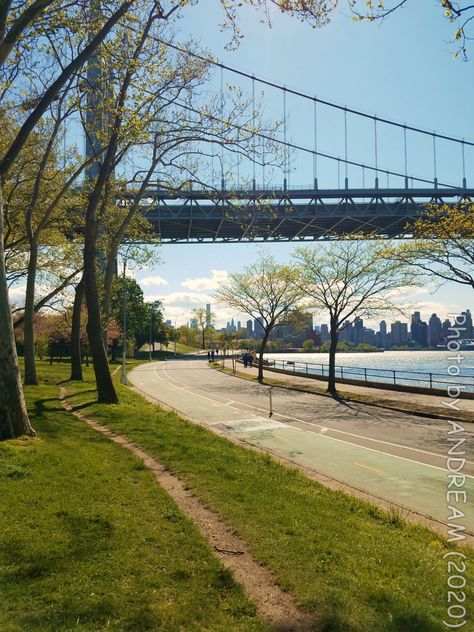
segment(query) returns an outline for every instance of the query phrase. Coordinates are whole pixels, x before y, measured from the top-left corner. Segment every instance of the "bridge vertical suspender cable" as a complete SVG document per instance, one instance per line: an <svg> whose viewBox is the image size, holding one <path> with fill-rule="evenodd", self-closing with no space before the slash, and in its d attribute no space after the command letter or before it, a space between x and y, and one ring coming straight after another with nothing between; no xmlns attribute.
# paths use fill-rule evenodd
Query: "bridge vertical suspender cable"
<svg viewBox="0 0 474 632"><path fill-rule="evenodd" d="M404 160L405 182L405 188L408 189L408 165L407 144L407 131L406 124L405 124L403 129L404 133Z"/></svg>
<svg viewBox="0 0 474 632"><path fill-rule="evenodd" d="M314 142L313 165L313 175L314 189L317 190L318 188L318 165L317 158L318 160L317 148L318 144L317 129L317 102L316 98L313 102L314 118Z"/></svg>
<svg viewBox="0 0 474 632"><path fill-rule="evenodd" d="M462 161L463 181L463 187L465 190L466 186L466 180L465 161L465 149L464 138L461 145L462 151Z"/></svg>
<svg viewBox="0 0 474 632"><path fill-rule="evenodd" d="M256 163L255 159L256 155L255 134L256 117L255 102L255 79L252 75L252 137L252 152L253 158L252 162L253 174L252 183L254 192L256 188Z"/></svg>
<svg viewBox="0 0 474 632"><path fill-rule="evenodd" d="M223 69L221 66L220 71L220 116L222 123L222 138L224 138L225 129L224 116L224 88ZM220 152L221 174L221 190L223 191L225 188L225 180L224 157L224 151L223 140L221 140Z"/></svg>
<svg viewBox="0 0 474 632"><path fill-rule="evenodd" d="M373 120L374 120L374 146L375 168L375 175L376 173L375 182L375 187L377 190L379 186L378 173L378 152L377 131L377 117L375 116Z"/></svg>
<svg viewBox="0 0 474 632"><path fill-rule="evenodd" d="M347 110L345 107L344 112L344 125L345 147L345 188L348 189L348 138L347 115Z"/></svg>
<svg viewBox="0 0 474 632"><path fill-rule="evenodd" d="M434 188L437 188L438 184L437 177L437 163L436 142L436 137L433 133L433 157L434 177Z"/></svg>
<svg viewBox="0 0 474 632"><path fill-rule="evenodd" d="M288 186L288 156L287 133L287 125L286 102L286 87L283 90L283 120L284 130L283 128L284 136L284 190L287 190Z"/></svg>

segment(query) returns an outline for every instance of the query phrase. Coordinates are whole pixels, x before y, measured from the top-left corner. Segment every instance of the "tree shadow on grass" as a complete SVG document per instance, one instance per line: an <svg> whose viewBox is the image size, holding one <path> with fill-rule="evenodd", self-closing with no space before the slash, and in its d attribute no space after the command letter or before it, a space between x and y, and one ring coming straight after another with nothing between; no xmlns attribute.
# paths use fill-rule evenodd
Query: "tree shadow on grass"
<svg viewBox="0 0 474 632"><path fill-rule="evenodd" d="M370 629L382 632L440 632L445 629L441 621L435 621L423 614L411 611L409 612L398 602L389 598L378 608L379 612L378 624ZM354 624L349 620L350 616L345 610L343 602L339 604L334 603L330 609L322 614L314 628L314 632L365 632L361 626L361 623ZM379 613L382 608L383 614ZM287 632L283 630L278 632Z"/></svg>
<svg viewBox="0 0 474 632"><path fill-rule="evenodd" d="M108 556L115 548L115 527L104 515L80 515L70 511L59 511L54 514L52 526L62 534L61 541L49 548L31 546L27 538L22 542L17 539L6 542L0 553L0 560L4 567L2 582L14 599L23 602L25 593L31 601L32 607L18 611L16 623L19 629L27 631L46 630L67 630L71 629L94 630L105 629L108 625L120 622L119 628L112 625L113 629L136 631L155 630L165 630L147 595L134 593L128 603L129 593L120 593L121 571L117 566L109 568ZM94 593L95 577L105 572L111 573L105 593ZM52 584L55 588L51 593Z"/></svg>

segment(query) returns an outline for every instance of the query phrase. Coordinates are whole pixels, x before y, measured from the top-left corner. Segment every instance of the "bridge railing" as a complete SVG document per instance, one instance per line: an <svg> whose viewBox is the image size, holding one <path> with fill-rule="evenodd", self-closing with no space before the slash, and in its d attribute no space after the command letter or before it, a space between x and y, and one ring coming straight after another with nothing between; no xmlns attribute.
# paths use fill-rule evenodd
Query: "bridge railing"
<svg viewBox="0 0 474 632"><path fill-rule="evenodd" d="M348 379L360 381L362 385L366 383L385 385L389 384L397 386L414 386L440 391L454 385L459 386L461 390L474 391L474 374L451 376L446 373L441 373L425 371L413 371L336 365L336 379ZM327 378L329 374L329 364L298 361L266 359L266 367L282 370L289 373L295 373L319 376Z"/></svg>

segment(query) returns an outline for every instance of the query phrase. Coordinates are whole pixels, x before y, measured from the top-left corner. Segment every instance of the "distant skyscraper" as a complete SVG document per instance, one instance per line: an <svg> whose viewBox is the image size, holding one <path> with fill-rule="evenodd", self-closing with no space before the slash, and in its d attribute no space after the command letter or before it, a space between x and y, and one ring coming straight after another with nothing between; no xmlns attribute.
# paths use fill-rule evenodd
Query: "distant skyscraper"
<svg viewBox="0 0 474 632"><path fill-rule="evenodd" d="M354 320L353 333L353 342L356 344L360 344L360 343L364 342L364 324L362 319L358 317Z"/></svg>
<svg viewBox="0 0 474 632"><path fill-rule="evenodd" d="M320 330L321 339L321 343L328 341L330 340L329 328L327 324L322 324Z"/></svg>
<svg viewBox="0 0 474 632"><path fill-rule="evenodd" d="M473 339L473 324L472 317L471 313L469 309L468 309L460 314L464 317L464 322L463 326L465 327L465 331L460 333L462 338Z"/></svg>
<svg viewBox="0 0 474 632"><path fill-rule="evenodd" d="M210 304L206 304L206 327L210 327L211 325L211 306Z"/></svg>
<svg viewBox="0 0 474 632"><path fill-rule="evenodd" d="M442 325L441 321L437 315L433 313L430 318L428 325L428 346L434 347L438 346L441 342L442 338Z"/></svg>
<svg viewBox="0 0 474 632"><path fill-rule="evenodd" d="M350 321L345 321L342 326L340 332L339 337L339 341L344 341L353 342L354 338L354 329Z"/></svg>
<svg viewBox="0 0 474 632"><path fill-rule="evenodd" d="M417 346L422 347L426 347L428 344L428 326L426 322L420 320L412 323L411 328L411 336L412 342Z"/></svg>
<svg viewBox="0 0 474 632"><path fill-rule="evenodd" d="M260 318L254 320L254 330L255 338L263 338L264 334L263 320Z"/></svg>
<svg viewBox="0 0 474 632"><path fill-rule="evenodd" d="M451 322L448 318L443 322L442 327L442 337L444 341L446 341L451 332L450 331L451 326Z"/></svg>
<svg viewBox="0 0 474 632"><path fill-rule="evenodd" d="M253 329L252 320L248 320L246 324L247 334L250 337L252 337L253 333Z"/></svg>
<svg viewBox="0 0 474 632"><path fill-rule="evenodd" d="M403 323L399 321L395 321L397 322L391 323L391 345L395 346L408 345L408 327L407 323Z"/></svg>
<svg viewBox="0 0 474 632"><path fill-rule="evenodd" d="M376 337L376 344L380 347L385 348L388 346L387 325L386 320L381 320L379 326L379 332L377 332Z"/></svg>

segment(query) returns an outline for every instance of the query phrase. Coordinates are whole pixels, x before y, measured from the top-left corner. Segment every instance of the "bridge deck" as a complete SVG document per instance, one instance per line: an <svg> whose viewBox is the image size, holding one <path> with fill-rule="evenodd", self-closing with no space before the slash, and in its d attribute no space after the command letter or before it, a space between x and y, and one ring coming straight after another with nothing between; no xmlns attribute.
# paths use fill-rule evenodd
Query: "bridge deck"
<svg viewBox="0 0 474 632"><path fill-rule="evenodd" d="M474 189L407 189L287 190L205 191L201 190L170 192L154 188L147 190L141 202L148 218L164 243L263 241L302 241L332 239L343 234L359 232L389 238L406 237L410 234L409 223L426 212L427 205L434 203L456 204L463 200L471 200L474 196ZM133 197L133 193L127 192L123 197L125 203Z"/></svg>

